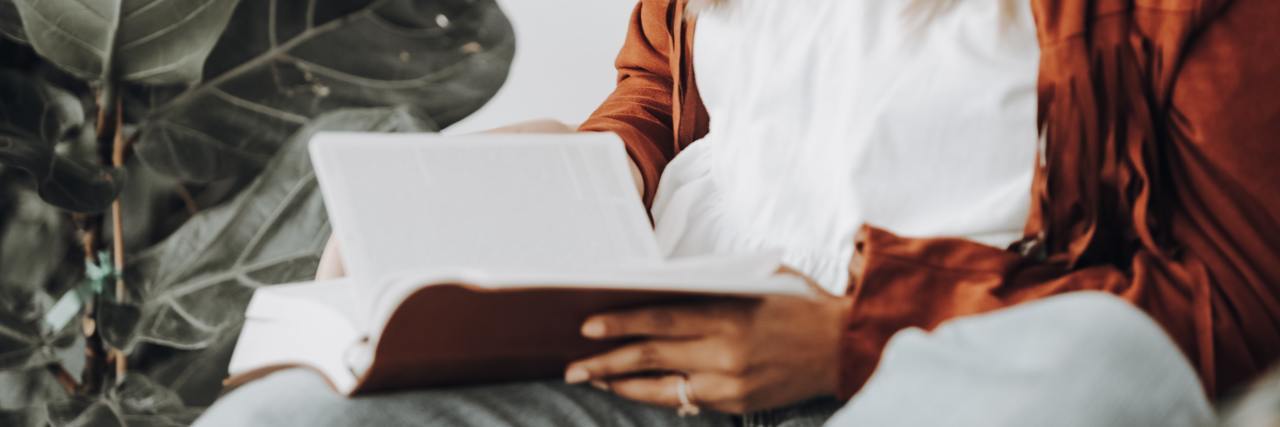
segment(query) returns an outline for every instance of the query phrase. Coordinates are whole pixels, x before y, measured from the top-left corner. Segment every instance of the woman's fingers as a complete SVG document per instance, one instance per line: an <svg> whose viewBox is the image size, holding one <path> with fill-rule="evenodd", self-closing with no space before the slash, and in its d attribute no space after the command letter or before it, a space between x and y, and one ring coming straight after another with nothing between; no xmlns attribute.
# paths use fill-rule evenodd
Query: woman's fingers
<svg viewBox="0 0 1280 427"><path fill-rule="evenodd" d="M747 390L740 380L715 374L687 376L687 397L692 404L706 410L711 409L726 413L742 413L749 409ZM659 406L677 408L683 405L679 395L681 375L667 375L660 377L629 378L608 381L608 390L624 398Z"/></svg>
<svg viewBox="0 0 1280 427"><path fill-rule="evenodd" d="M618 380L608 382L609 391L627 399L659 406L676 408L681 405L678 393L679 381L682 377L675 375L667 375L659 377L634 378ZM697 405L696 390L692 398Z"/></svg>
<svg viewBox="0 0 1280 427"><path fill-rule="evenodd" d="M567 370L565 380L570 383L579 383L625 376L658 372L690 372L714 370L715 366L708 361L715 359L714 347L702 341L645 341L619 348L610 352L571 364Z"/></svg>
<svg viewBox="0 0 1280 427"><path fill-rule="evenodd" d="M745 301L681 306L664 306L601 314L590 317L583 325L581 332L585 337L595 339L606 339L628 337L692 338L729 332L738 325L737 321L749 303Z"/></svg>

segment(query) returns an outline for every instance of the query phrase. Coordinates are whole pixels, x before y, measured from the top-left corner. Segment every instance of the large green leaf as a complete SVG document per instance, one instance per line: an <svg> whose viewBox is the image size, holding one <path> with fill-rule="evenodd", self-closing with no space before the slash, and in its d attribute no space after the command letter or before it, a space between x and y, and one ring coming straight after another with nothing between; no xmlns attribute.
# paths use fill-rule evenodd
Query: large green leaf
<svg viewBox="0 0 1280 427"><path fill-rule="evenodd" d="M45 405L36 406L14 409L0 409L0 425L8 427L47 427L49 423Z"/></svg>
<svg viewBox="0 0 1280 427"><path fill-rule="evenodd" d="M44 323L44 315L54 301L42 291L6 287L0 289L0 370L26 370L59 362L58 349L70 347L76 341L75 327L70 327L57 331L49 329Z"/></svg>
<svg viewBox="0 0 1280 427"><path fill-rule="evenodd" d="M69 400L71 396L66 391L44 367L25 370L0 371L0 426L11 427L46 427L50 425L47 408L48 402L60 402Z"/></svg>
<svg viewBox="0 0 1280 427"><path fill-rule="evenodd" d="M133 109L150 109L139 119L143 133L136 150L148 166L191 183L256 174L287 138L311 118L336 109L410 105L443 128L479 109L504 83L514 52L514 32L494 0L256 0L242 2L206 65L203 83L180 92L170 88L134 88L127 91Z"/></svg>
<svg viewBox="0 0 1280 427"><path fill-rule="evenodd" d="M3 181L12 177L10 173L0 172L0 371L19 371L43 367L60 361L62 351L72 346L78 336L74 327L55 330L44 324L44 315L54 302L51 293L58 294L73 284L79 271L71 244L72 236L65 217L39 199L31 191ZM0 378L0 389L16 387ZM0 395L0 407L9 399ZM4 377L13 380L21 377Z"/></svg>
<svg viewBox="0 0 1280 427"><path fill-rule="evenodd" d="M24 23L26 38L41 55L63 69L85 80L141 82L151 84L168 84L198 81L206 58L224 29L238 0L13 0Z"/></svg>
<svg viewBox="0 0 1280 427"><path fill-rule="evenodd" d="M10 70L0 69L0 165L8 166L24 171L33 178L41 196L50 203L71 211L96 212L103 210L115 199L122 176L111 171L58 153L58 143L74 137L84 124L84 112L80 101L74 96L39 79Z"/></svg>
<svg viewBox="0 0 1280 427"><path fill-rule="evenodd" d="M5 37L18 42L26 43L26 38L22 23L17 9L12 0L0 0L0 37Z"/></svg>
<svg viewBox="0 0 1280 427"><path fill-rule="evenodd" d="M30 408L39 407L43 412L43 405L50 401L64 400L69 396L66 391L44 367L27 370L20 370L0 371L0 412L6 411L25 412ZM7 423L3 421L4 416L0 414L0 426L21 425L27 425L20 423Z"/></svg>
<svg viewBox="0 0 1280 427"><path fill-rule="evenodd" d="M406 107L340 111L326 115L296 134L260 177L231 203L199 214L160 245L135 258L128 272L129 282L140 290L141 318L135 330L103 333L115 337L117 346L131 350L144 349L134 354L142 370L163 370L171 381L183 381L185 390L206 395L217 391L235 336L243 322L243 310L255 288L310 279L314 273L329 232L325 210L307 154L307 143L315 132L324 130L389 131L433 131L432 124L414 115ZM139 343L149 343L173 349L200 350L183 356L181 366L172 366L173 357L151 357ZM131 316L126 310L119 310L120 316Z"/></svg>
<svg viewBox="0 0 1280 427"><path fill-rule="evenodd" d="M80 272L70 229L66 216L44 203L30 190L14 185L12 173L0 170L0 426L43 426L44 403L51 400L66 399L66 393L46 368L49 364L66 361L68 356L82 358L74 345L78 337L74 327L54 332L41 322L55 295L74 283Z"/></svg>
<svg viewBox="0 0 1280 427"><path fill-rule="evenodd" d="M44 291L56 294L70 287L73 283L66 283L80 275L83 258L77 254L79 248L73 247L75 236L68 217L57 209L46 204L32 191L7 181L15 178L15 174L0 171L0 288L16 288L33 291Z"/></svg>

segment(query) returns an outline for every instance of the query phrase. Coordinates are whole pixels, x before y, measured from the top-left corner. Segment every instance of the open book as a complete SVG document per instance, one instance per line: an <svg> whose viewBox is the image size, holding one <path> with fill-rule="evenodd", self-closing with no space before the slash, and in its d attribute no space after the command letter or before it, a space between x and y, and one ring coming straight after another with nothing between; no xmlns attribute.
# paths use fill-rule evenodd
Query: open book
<svg viewBox="0 0 1280 427"><path fill-rule="evenodd" d="M336 390L348 395L419 387L558 378L568 362L608 350L620 343L594 342L580 337L580 325L590 314L654 304L691 302L719 298L751 298L766 295L814 295L801 278L776 274L780 255L766 253L669 260L660 252L646 213L634 187L622 142L611 134L438 136L329 133L317 136L310 145L313 162L348 273L345 279L262 288L254 294L230 367L229 385L241 384L278 369L303 366L321 372Z"/></svg>

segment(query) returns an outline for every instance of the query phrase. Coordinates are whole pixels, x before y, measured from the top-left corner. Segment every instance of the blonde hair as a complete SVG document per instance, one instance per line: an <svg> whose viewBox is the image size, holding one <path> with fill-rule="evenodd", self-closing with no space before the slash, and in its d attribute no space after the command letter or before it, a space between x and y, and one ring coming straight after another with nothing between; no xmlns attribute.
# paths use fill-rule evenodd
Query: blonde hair
<svg viewBox="0 0 1280 427"><path fill-rule="evenodd" d="M908 16L921 18L923 22L927 22L944 10L954 5L958 0L908 0L912 2L908 7ZM695 17L699 12L724 5L733 0L688 0L687 14L690 18ZM1018 1L1028 1L1026 0L996 0L1001 2L1001 8L1004 21L1011 22L1016 20ZM875 1L892 1L890 0L871 0ZM786 0L774 0L778 1L788 1Z"/></svg>

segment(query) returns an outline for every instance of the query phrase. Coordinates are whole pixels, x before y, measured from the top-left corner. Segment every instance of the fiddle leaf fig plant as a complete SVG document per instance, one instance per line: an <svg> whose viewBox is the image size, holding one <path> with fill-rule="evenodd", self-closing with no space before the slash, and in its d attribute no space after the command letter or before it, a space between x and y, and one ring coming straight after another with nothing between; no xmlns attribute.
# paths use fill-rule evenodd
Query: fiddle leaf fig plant
<svg viewBox="0 0 1280 427"><path fill-rule="evenodd" d="M306 143L318 131L423 132L440 130L476 111L502 87L515 51L514 32L494 0L0 0L0 425L186 425L216 398L252 290L310 278L330 229L306 152Z"/></svg>

